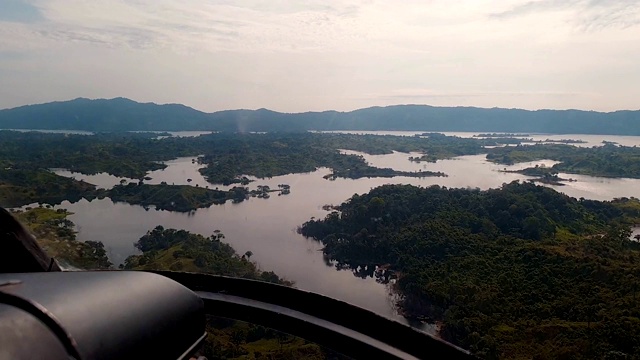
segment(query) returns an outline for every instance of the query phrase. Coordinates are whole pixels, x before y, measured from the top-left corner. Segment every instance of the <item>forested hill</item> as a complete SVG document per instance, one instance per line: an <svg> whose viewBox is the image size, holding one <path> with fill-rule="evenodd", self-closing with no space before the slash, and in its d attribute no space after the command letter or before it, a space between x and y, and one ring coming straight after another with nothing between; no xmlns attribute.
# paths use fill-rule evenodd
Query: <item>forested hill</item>
<svg viewBox="0 0 640 360"><path fill-rule="evenodd" d="M90 99L81 98L69 101L24 106L11 109L0 110L0 128L9 129L38 129L102 131L168 130L186 130L204 128L210 122L209 115L183 105L175 104L160 105L149 103L140 103L124 98L90 100Z"/></svg>
<svg viewBox="0 0 640 360"><path fill-rule="evenodd" d="M608 113L574 110L546 110L532 111L517 109L458 107L436 107L424 105L403 105L367 108L348 112L325 111L288 114L263 109L255 110L229 110L212 113L205 113L183 105L175 104L159 105L151 103L140 103L124 98L90 100L80 98L70 101L24 106L11 109L0 110L0 128L31 129L54 129L100 131L134 131L149 130L166 131L201 130L245 132L252 131L354 130L396 130L551 133L574 133L597 134L640 135L640 111L619 111Z"/></svg>

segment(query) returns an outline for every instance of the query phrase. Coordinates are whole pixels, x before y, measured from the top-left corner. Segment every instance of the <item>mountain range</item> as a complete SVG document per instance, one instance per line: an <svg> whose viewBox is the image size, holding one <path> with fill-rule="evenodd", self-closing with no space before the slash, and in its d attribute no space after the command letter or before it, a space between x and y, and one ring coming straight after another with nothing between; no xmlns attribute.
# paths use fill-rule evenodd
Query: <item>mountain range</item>
<svg viewBox="0 0 640 360"><path fill-rule="evenodd" d="M168 104L140 103L126 98L96 99L77 98L73 100L32 105L0 110L0 129L28 129L106 131L223 131L244 132L328 130L370 130L506 132L530 133L640 135L640 110L630 111L600 112L576 110L538 110L534 111L517 109L464 107L439 107L424 105L401 105L367 108L346 112L330 111L294 113L281 113L265 109L251 110L229 110L207 113L179 104Z"/></svg>

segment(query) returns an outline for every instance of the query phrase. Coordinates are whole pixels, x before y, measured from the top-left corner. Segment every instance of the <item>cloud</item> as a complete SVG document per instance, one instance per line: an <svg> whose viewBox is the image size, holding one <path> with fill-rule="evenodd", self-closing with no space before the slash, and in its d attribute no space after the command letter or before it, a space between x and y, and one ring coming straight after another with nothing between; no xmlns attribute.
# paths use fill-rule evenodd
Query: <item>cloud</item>
<svg viewBox="0 0 640 360"><path fill-rule="evenodd" d="M640 24L640 4L636 1L604 1L592 0L588 3L591 11L587 11L579 20L582 26L586 30L597 30L611 27L628 28Z"/></svg>
<svg viewBox="0 0 640 360"><path fill-rule="evenodd" d="M197 3L172 0L100 1L62 0L38 0L37 5L48 23L30 28L33 34L54 41L84 42L112 47L126 47L138 49L161 48L171 48L179 52L233 50L262 51L300 51L339 46L342 42L364 37L363 28L354 22L362 8L370 4L368 0L350 0L327 3L323 1L310 1L304 2L277 0L253 0L240 2L220 0L204 0Z"/></svg>
<svg viewBox="0 0 640 360"><path fill-rule="evenodd" d="M534 1L529 1L513 6L506 10L500 12L492 13L489 16L493 18L504 19L508 19L542 12L563 10L572 6L580 2L581 1L569 0L538 0Z"/></svg>
<svg viewBox="0 0 640 360"><path fill-rule="evenodd" d="M573 97L592 94L569 92L547 91L494 91L472 92L444 92L431 89L399 89L393 91L389 94L370 94L364 98L377 99L390 99L405 100L428 99L444 99L449 98L454 99L463 98L486 97Z"/></svg>
<svg viewBox="0 0 640 360"><path fill-rule="evenodd" d="M586 31L591 31L600 30L608 28L627 28L640 24L640 3L636 0L539 0L535 1L528 1L511 7L503 11L489 14L489 18L507 20L525 16L551 12L562 12L568 15L567 21L579 30Z"/></svg>
<svg viewBox="0 0 640 360"><path fill-rule="evenodd" d="M400 2L375 0L191 0L0 0L0 7L11 1L36 8L39 20L23 20L0 21L0 77L6 85L0 97L0 107L55 99L124 96L143 101L182 102L207 110L266 107L286 111L317 110L335 108L345 109L406 101L435 104L528 107L575 107L609 109L638 106L640 75L636 66L640 59L640 32L637 0L405 0Z"/></svg>

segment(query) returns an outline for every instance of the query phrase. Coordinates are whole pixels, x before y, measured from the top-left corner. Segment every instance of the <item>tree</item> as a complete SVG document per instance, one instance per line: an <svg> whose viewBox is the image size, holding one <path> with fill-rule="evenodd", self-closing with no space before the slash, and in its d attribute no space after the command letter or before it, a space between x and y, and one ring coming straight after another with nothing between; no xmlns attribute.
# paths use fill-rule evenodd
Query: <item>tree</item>
<svg viewBox="0 0 640 360"><path fill-rule="evenodd" d="M214 229L214 233L211 237L212 240L215 241L219 241L225 238L225 236L220 230L216 229L215 231Z"/></svg>
<svg viewBox="0 0 640 360"><path fill-rule="evenodd" d="M250 260L250 259L253 254L253 252L251 251L247 251L246 253L245 251L244 257L245 255L247 259Z"/></svg>

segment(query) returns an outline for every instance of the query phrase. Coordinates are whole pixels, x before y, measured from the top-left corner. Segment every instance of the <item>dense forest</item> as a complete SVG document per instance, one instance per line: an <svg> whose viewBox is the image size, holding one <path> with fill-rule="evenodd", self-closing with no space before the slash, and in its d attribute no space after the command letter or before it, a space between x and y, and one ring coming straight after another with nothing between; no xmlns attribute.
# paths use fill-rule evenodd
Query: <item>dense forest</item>
<svg viewBox="0 0 640 360"><path fill-rule="evenodd" d="M463 138L432 133L409 137L323 133L300 133L236 134L216 133L190 138L166 137L151 133L102 133L94 135L77 135L30 132L0 131L0 206L12 207L37 203L57 204L65 200L74 201L108 196L115 200L170 210L188 211L229 200L240 201L247 196L248 190L241 187L226 192L185 186L159 185L134 186L135 184L119 186L110 191L98 189L90 184L54 174L50 169L61 168L86 174L106 173L116 176L136 179L143 184L148 172L167 167L163 162L178 157L191 157L205 166L199 170L211 184L235 184L246 186L250 181L246 176L264 178L295 173L311 172L320 168L332 169L325 175L326 179L347 178L408 176L412 177L443 176L448 174L426 170L411 172L371 167L361 155L345 154L341 150L350 150L373 154L388 154L394 151L418 153L422 155L406 155L410 160L431 162L460 156L487 153L487 160L508 165L526 161L550 159L560 162L539 176L539 181L560 184L560 179L552 175L561 172L599 176L640 178L640 148L619 146L611 144L590 148L558 144L521 145L516 138ZM515 142L515 146L499 147L493 146ZM539 172L544 169L529 169L524 172Z"/></svg>
<svg viewBox="0 0 640 360"><path fill-rule="evenodd" d="M139 239L135 246L142 254L129 256L123 265L123 269L152 270L167 270L211 273L219 275L259 280L292 286L291 282L281 279L274 273L262 271L249 259L253 254L249 251L240 257L230 245L222 241L225 237L222 233L216 230L211 236L205 237L199 234L194 234L184 230L166 229L161 226L157 226Z"/></svg>
<svg viewBox="0 0 640 360"><path fill-rule="evenodd" d="M141 205L145 207L154 206L156 209L183 212L187 212L201 208L205 208L215 204L223 204L228 200L235 202L243 202L249 195L249 190L245 187L235 187L227 191L215 190L185 185L170 185L164 184L154 185L130 183L126 185L118 185L105 193L115 202L125 202L130 204Z"/></svg>
<svg viewBox="0 0 640 360"><path fill-rule="evenodd" d="M83 198L90 200L100 196L100 192L96 190L95 186L82 181L78 181L57 175L45 169L18 169L6 167L0 169L0 206L5 207L18 207L35 203L58 204L65 200L76 202ZM0 167L2 162L0 159Z"/></svg>
<svg viewBox="0 0 640 360"><path fill-rule="evenodd" d="M103 172L116 176L141 179L150 171L162 169L167 166L159 162L181 157L205 155L199 160L208 166L201 171L214 183L226 183L242 175L264 177L312 171L320 167L328 167L341 172L356 166L365 171L370 170L362 157L341 154L340 149L359 151L371 154L389 154L393 151L408 152L429 152L438 159L481 153L484 145L497 145L496 141L467 139L446 136L416 137L307 133L293 134L274 133L268 134L223 134L217 133L190 138L173 137L161 138L149 133L104 133L90 136L7 131L0 131L0 156L2 169L8 170L64 168L76 172L91 174Z"/></svg>
<svg viewBox="0 0 640 360"><path fill-rule="evenodd" d="M476 154L482 151L482 143L467 139L448 137L446 141L436 137L426 138L366 135L304 133L298 134L277 134L235 135L215 134L208 136L201 136L201 141L210 142L200 161L207 165L201 172L209 182L226 184L242 182L241 175L251 175L261 178L296 173L310 172L322 167L332 168L332 172L326 178L343 177L348 178L407 176L419 177L432 176L445 176L441 173L425 171L417 172L408 172L376 168L368 165L362 156L342 154L339 150L350 150L373 154L388 154L394 151L408 152L413 151L423 152L438 149L433 155L443 159L462 154Z"/></svg>
<svg viewBox="0 0 640 360"><path fill-rule="evenodd" d="M345 177L352 178L406 176L445 176L438 172L407 172L370 167L361 156L341 154L340 149L360 151L375 154L385 154L394 151L430 151L433 158L446 158L459 155L480 153L485 142L477 140L438 136L424 138L388 136L304 133L300 134L212 134L191 138L169 137L158 138L157 134L145 133L105 133L88 136L31 132L0 131L0 206L12 207L38 202L57 204L64 200L75 202L82 198L90 199L106 196L122 201L174 210L187 211L220 202L224 199L241 200L240 190L225 193L196 188L149 185L134 188L123 186L109 192L97 190L93 185L53 174L50 168L63 168L86 174L106 173L116 176L144 180L148 172L167 167L161 162L183 156L192 156L206 166L199 171L213 184L248 184L245 174L261 178L294 173L309 172L321 167L332 168L328 178ZM161 193L163 199L177 197L179 205L171 205L169 201L161 201L157 194Z"/></svg>
<svg viewBox="0 0 640 360"><path fill-rule="evenodd" d="M489 149L487 159L494 162L509 165L517 163L546 159L555 160L561 162L551 167L552 171L595 176L614 177L640 178L640 147L627 147L614 145L609 143L602 146L589 148L560 144L544 144L512 146Z"/></svg>
<svg viewBox="0 0 640 360"><path fill-rule="evenodd" d="M356 276L367 270L383 269L397 279L395 286L403 298L399 305L406 316L435 319L442 324L441 334L445 339L468 348L484 358L519 359L548 359L635 358L640 356L640 304L637 300L640 280L640 244L630 240L629 225L640 223L640 202L636 199L620 199L608 202L574 199L548 188L527 183L514 182L492 190L450 189L437 186L423 188L406 185L390 185L379 187L364 195L355 195L322 220L309 220L298 231L323 242L325 255L337 262L337 266L351 268Z"/></svg>
<svg viewBox="0 0 640 360"><path fill-rule="evenodd" d="M189 139L179 138L157 139L158 135L149 133L103 133L90 136L31 132L0 131L0 162L4 166L0 169L14 169L12 170L63 168L76 172L87 174L92 174L104 172L117 176L139 179L144 177L148 171L157 170L167 166L158 162L172 159L182 156L194 156L199 154L198 149L190 145Z"/></svg>
<svg viewBox="0 0 640 360"><path fill-rule="evenodd" d="M327 111L290 114L261 109L257 110L230 110L206 113L178 104L159 105L151 103L140 103L123 98L93 100L81 98L69 101L24 106L11 109L0 110L0 129L56 129L98 131L160 131L205 130L230 132L332 130L385 130L444 131L554 133L564 134L571 133L629 135L640 135L640 111L619 111L607 113L575 110L542 110L532 111L517 109L458 107L438 107L423 105L403 105L365 108L348 112Z"/></svg>

